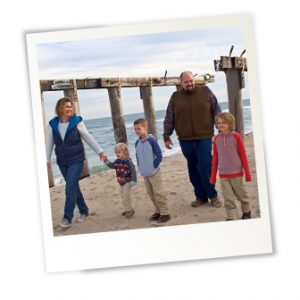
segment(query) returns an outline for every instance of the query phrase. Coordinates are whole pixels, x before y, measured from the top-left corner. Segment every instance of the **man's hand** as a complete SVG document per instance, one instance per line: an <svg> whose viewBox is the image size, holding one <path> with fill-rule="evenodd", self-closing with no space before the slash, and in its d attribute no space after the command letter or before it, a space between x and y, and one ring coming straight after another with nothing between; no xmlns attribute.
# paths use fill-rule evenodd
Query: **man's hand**
<svg viewBox="0 0 300 300"><path fill-rule="evenodd" d="M173 148L173 144L171 140L168 140L164 142L166 148L168 149L172 149Z"/></svg>

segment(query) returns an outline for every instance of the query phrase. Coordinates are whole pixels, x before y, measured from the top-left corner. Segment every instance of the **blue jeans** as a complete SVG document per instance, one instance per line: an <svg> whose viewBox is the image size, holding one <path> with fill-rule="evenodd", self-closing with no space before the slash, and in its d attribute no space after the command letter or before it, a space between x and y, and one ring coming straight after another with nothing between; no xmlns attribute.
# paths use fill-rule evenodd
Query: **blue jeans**
<svg viewBox="0 0 300 300"><path fill-rule="evenodd" d="M85 202L82 194L80 190L79 183L80 176L83 168L83 162L78 162L80 163L75 163L69 166L59 166L61 172L66 182L65 191L66 197L64 211L64 217L70 221L72 221L74 210L77 203L80 214L88 215L88 208Z"/></svg>
<svg viewBox="0 0 300 300"><path fill-rule="evenodd" d="M211 139L206 139L204 140L179 140L180 144L183 154L187 160L188 164L188 171L191 184L192 183L197 200L207 201L212 198L217 197L217 193L215 189L215 185L208 183L211 175L212 153L212 143Z"/></svg>

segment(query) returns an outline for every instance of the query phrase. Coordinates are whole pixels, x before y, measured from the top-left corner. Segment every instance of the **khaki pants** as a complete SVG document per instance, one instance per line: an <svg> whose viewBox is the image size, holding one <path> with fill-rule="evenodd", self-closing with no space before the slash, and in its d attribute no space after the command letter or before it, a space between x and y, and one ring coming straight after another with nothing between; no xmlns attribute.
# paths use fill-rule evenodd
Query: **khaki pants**
<svg viewBox="0 0 300 300"><path fill-rule="evenodd" d="M150 199L153 203L155 208L155 212L160 214L163 215L167 215L168 213L167 200L165 194L163 190L162 182L161 178L160 171L159 171L152 176L150 176L144 177L144 180L146 187L147 192L150 197Z"/></svg>
<svg viewBox="0 0 300 300"><path fill-rule="evenodd" d="M120 185L120 191L122 203L122 205L125 211L130 211L132 209L131 196L131 187L129 182L128 182L123 185Z"/></svg>
<svg viewBox="0 0 300 300"><path fill-rule="evenodd" d="M220 178L221 184L222 193L223 193L225 209L226 209L227 219L236 219L236 209L235 198L236 196L237 200L241 202L241 208L242 212L248 212L251 210L249 202L249 197L246 191L245 190L243 181L243 177L238 177L234 178Z"/></svg>

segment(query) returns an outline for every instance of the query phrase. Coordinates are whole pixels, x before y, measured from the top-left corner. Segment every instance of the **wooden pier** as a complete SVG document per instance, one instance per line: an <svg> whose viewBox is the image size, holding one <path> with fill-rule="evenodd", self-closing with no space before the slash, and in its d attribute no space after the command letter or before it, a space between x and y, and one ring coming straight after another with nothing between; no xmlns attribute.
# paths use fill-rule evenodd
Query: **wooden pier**
<svg viewBox="0 0 300 300"><path fill-rule="evenodd" d="M155 109L153 101L153 96L152 87L156 87L175 86L177 90L180 86L180 77L168 77L136 77L120 78L116 77L108 78L96 78L61 80L41 80L40 83L42 107L43 107L44 127L46 133L46 127L47 127L44 110L44 100L43 93L47 91L58 91L60 90L64 92L64 96L70 98L74 103L74 112L78 115L80 115L80 108L77 90L82 89L107 89L109 97L115 139L116 143L122 142L127 144L127 136L123 112L122 105L122 98L121 94L122 88L126 88L139 87L140 91L140 98L143 102L144 112L145 118L148 123L148 132L156 136L157 136L155 113ZM209 74L205 74L194 78L196 84L204 85L215 81L214 75ZM90 175L87 160L85 160L84 168L81 177L85 177ZM54 186L54 182L51 167L48 171L49 187Z"/></svg>
<svg viewBox="0 0 300 300"><path fill-rule="evenodd" d="M74 103L74 112L80 116L80 108L77 90L82 89L107 89L109 97L114 134L116 143L122 142L127 144L127 136L122 106L122 95L121 97L122 88L128 88L139 87L140 93L140 98L143 102L144 114L148 124L148 132L157 137L155 113L155 109L153 101L153 96L152 87L157 87L174 86L177 90L181 87L180 77L166 77L166 72L164 77L130 77L122 78L118 77L102 78L71 79L67 80L41 80L40 85L45 131L47 126L46 123L44 108L44 100L43 93L47 91L56 91L60 90L64 92L64 96L70 98ZM228 56L220 56L220 60L214 60L215 72L223 71L226 77L229 107L229 112L234 115L236 126L235 130L240 133L244 138L244 128L242 98L242 90L245 86L244 73L247 69L247 60L243 56L246 50L241 53L239 57L232 57L233 46L232 45ZM206 74L195 77L195 84L204 85L215 81L215 76L210 74ZM84 168L81 177L90 176L87 160L85 160ZM49 187L54 186L54 182L51 168L48 169Z"/></svg>

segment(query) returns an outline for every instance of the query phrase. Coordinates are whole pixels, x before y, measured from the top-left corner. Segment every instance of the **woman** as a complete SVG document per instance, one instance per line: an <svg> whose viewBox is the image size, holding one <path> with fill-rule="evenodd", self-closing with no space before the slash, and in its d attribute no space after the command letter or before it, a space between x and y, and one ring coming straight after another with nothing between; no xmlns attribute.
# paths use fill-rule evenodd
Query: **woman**
<svg viewBox="0 0 300 300"><path fill-rule="evenodd" d="M84 147L81 138L98 154L101 161L106 157L102 149L88 132L80 116L75 115L73 112L73 102L68 98L62 98L57 101L55 112L57 116L50 120L47 135L46 141L47 163L49 168L50 166L51 155L55 144L55 152L59 168L66 182L65 191L66 196L64 210L64 214L60 226L64 228L71 226L75 207L77 205L79 210L80 216L77 221L81 222L84 221L88 216L88 208L79 187L79 181L83 166L83 161L85 160Z"/></svg>

